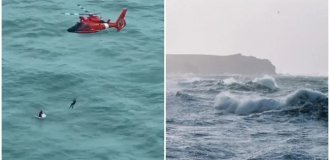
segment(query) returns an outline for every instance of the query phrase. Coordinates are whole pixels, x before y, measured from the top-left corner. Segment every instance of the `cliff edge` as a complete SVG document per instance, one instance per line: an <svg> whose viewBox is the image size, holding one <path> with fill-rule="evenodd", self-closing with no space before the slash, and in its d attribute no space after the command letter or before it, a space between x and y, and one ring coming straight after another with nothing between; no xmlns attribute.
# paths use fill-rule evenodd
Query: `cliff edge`
<svg viewBox="0 0 330 160"><path fill-rule="evenodd" d="M246 56L239 54L225 56L209 55L198 55L176 54L167 54L166 56L167 60L166 64L167 74L182 74L186 73L201 74L231 74L254 75L270 74L271 75L276 74L276 69L274 65L270 61L266 59L261 59L254 57L250 56Z"/></svg>

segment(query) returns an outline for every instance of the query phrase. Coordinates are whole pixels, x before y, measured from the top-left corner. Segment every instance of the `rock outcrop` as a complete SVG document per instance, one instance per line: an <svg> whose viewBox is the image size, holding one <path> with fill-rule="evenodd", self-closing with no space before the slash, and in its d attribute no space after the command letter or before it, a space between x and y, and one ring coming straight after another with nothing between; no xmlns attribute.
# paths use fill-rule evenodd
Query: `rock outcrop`
<svg viewBox="0 0 330 160"><path fill-rule="evenodd" d="M271 74L270 75L276 74L276 69L274 65L270 61L266 59L260 59L255 57L249 56L244 56L240 54L231 55L227 56L207 55L201 55L171 54L167 54L167 60L166 64L167 74L183 74L187 73L198 74L230 74L253 75Z"/></svg>

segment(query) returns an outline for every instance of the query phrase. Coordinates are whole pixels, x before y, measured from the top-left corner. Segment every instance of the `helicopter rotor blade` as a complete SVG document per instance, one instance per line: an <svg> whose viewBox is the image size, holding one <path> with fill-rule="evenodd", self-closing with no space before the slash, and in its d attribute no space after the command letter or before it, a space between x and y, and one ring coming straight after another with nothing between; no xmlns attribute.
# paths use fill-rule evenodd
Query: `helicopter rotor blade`
<svg viewBox="0 0 330 160"><path fill-rule="evenodd" d="M99 15L99 13L97 13L94 11L92 12L84 8L82 5L78 4L77 5L82 11L83 9L83 13L63 13L66 15L80 16L85 15L86 16L90 16Z"/></svg>
<svg viewBox="0 0 330 160"><path fill-rule="evenodd" d="M70 15L79 16L81 14L77 13L63 13L66 15Z"/></svg>
<svg viewBox="0 0 330 160"><path fill-rule="evenodd" d="M86 13L87 13L91 12L89 11L79 4L77 4L78 7Z"/></svg>
<svg viewBox="0 0 330 160"><path fill-rule="evenodd" d="M68 13L63 13L64 15L75 16L81 16L83 15L88 16L97 15L100 13L70 13L66 12Z"/></svg>

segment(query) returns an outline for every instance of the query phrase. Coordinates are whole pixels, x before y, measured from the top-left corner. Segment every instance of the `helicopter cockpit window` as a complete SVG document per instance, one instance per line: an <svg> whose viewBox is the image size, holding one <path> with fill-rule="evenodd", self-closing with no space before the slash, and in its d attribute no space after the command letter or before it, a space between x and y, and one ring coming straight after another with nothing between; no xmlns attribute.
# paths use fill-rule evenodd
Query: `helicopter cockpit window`
<svg viewBox="0 0 330 160"><path fill-rule="evenodd" d="M69 32L84 31L88 31L90 28L88 24L84 24L80 22L77 22L75 25L68 29Z"/></svg>
<svg viewBox="0 0 330 160"><path fill-rule="evenodd" d="M79 30L89 30L90 29L89 25L85 24L81 24Z"/></svg>
<svg viewBox="0 0 330 160"><path fill-rule="evenodd" d="M69 32L74 32L78 30L81 26L82 24L79 22L78 21L75 25L68 29Z"/></svg>

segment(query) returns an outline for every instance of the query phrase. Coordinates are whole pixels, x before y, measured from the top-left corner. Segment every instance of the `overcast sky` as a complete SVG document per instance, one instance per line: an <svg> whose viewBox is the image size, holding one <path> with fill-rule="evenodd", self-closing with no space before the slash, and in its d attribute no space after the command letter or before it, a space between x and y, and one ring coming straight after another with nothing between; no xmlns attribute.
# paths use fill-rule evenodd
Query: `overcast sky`
<svg viewBox="0 0 330 160"><path fill-rule="evenodd" d="M167 54L204 54L227 55L239 53L256 57L268 59L275 65L278 73L285 73L297 75L328 75L328 25L327 0L167 0L166 7L166 44Z"/></svg>

